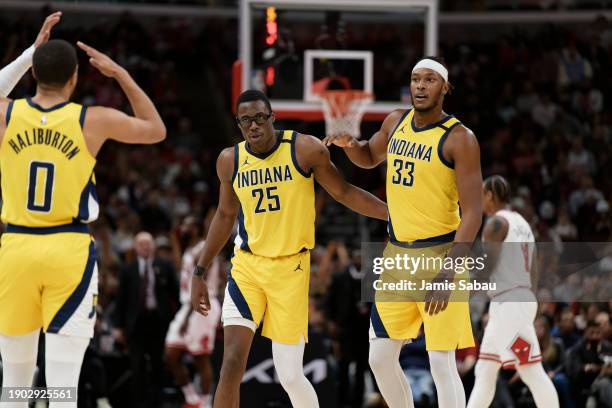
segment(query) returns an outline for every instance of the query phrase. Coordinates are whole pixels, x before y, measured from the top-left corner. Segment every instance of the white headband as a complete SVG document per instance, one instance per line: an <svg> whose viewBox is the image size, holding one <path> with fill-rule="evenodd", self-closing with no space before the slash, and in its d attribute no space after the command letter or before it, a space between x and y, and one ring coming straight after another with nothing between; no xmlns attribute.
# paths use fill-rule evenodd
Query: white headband
<svg viewBox="0 0 612 408"><path fill-rule="evenodd" d="M413 72L418 69L425 68L430 69L440 74L445 81L448 81L448 70L441 64L436 61L429 59L423 59L418 62L414 67L412 71Z"/></svg>

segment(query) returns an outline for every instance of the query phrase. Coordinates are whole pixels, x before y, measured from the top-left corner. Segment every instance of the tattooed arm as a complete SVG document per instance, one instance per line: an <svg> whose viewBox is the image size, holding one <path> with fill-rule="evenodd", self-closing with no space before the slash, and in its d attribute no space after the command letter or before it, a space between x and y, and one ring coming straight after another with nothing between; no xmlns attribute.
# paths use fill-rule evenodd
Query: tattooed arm
<svg viewBox="0 0 612 408"><path fill-rule="evenodd" d="M507 236L509 226L508 222L505 218L498 216L493 216L487 220L483 229L482 237L484 253L486 254L486 266L479 278L489 278L491 274L495 269L499 261L499 255L501 251L501 244Z"/></svg>

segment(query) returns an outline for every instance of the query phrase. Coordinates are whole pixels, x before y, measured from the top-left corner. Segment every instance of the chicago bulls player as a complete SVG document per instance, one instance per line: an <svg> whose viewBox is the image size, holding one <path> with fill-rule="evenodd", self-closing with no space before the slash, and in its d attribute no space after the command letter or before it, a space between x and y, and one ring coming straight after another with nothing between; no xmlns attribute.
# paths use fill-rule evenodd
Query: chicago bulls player
<svg viewBox="0 0 612 408"><path fill-rule="evenodd" d="M540 348L533 323L537 313L537 301L531 289L532 282L537 282L535 266L535 242L533 233L527 221L519 214L507 208L510 197L510 188L508 183L502 176L491 176L483 182L483 212L489 217L483 230L482 237L491 264L488 270L491 271L490 281L496 284L496 288L488 293L491 299L488 322L482 341L479 358L475 370L476 381L467 408L489 407L494 397L497 376L500 368L515 368L523 381L529 387L538 408L552 408L559 407L558 397L555 388L542 366Z"/></svg>
<svg viewBox="0 0 612 408"><path fill-rule="evenodd" d="M212 368L210 360L214 345L216 329L220 319L221 309L217 297L220 284L220 261L215 257L207 275L207 284L211 308L207 316L193 312L191 305L191 286L192 272L204 246L201 224L192 216L187 216L181 224L179 233L182 244L186 246L181 263L180 290L180 299L182 306L171 323L166 338L166 345L165 358L167 366L174 376L177 384L182 389L185 400L184 408L206 408L210 407L212 400L211 396ZM188 371L181 361L183 352L187 352L192 355L200 377L200 385L204 396L199 396L189 378Z"/></svg>

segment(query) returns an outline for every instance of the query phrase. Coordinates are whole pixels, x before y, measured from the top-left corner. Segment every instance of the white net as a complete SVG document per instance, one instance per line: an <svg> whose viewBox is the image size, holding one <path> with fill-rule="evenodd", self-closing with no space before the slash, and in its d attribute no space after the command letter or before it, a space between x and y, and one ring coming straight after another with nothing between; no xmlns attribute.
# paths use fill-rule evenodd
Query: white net
<svg viewBox="0 0 612 408"><path fill-rule="evenodd" d="M326 135L348 134L356 138L360 138L360 126L361 120L366 108L373 100L372 94L363 91L343 90L338 91L324 91L320 95L323 105L323 110L326 126Z"/></svg>

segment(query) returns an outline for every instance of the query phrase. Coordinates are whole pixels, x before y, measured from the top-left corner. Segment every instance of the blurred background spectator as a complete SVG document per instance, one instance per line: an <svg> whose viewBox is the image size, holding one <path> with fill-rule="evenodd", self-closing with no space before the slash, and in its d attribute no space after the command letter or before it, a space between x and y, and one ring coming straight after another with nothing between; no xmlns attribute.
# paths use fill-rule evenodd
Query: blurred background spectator
<svg viewBox="0 0 612 408"><path fill-rule="evenodd" d="M168 326L179 306L179 286L174 264L155 255L154 238L147 232L140 232L135 237L134 247L136 258L126 265L120 276L115 312L115 334L117 341L125 347L130 359L132 390L131 407L149 407L157 405L164 380L163 349Z"/></svg>

